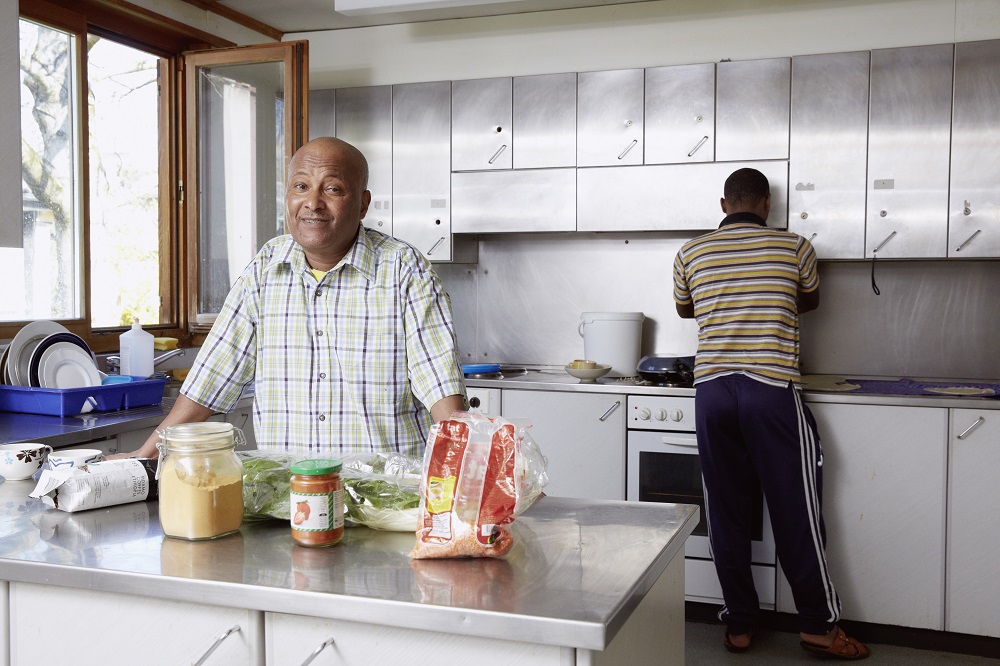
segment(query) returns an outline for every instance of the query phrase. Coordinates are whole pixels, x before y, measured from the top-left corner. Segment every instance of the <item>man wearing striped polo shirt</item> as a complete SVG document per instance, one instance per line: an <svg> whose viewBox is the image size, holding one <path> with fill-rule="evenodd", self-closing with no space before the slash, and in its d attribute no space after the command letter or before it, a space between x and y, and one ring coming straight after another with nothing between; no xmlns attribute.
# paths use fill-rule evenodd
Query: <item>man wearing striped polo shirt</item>
<svg viewBox="0 0 1000 666"><path fill-rule="evenodd" d="M819 305L819 280L816 255L809 242L796 234L766 227L771 197L767 178L756 169L744 168L733 172L725 183L721 207L726 216L717 230L684 243L674 262L674 297L680 317L697 319L699 330L695 370L697 439L703 476L710 542L725 601L719 617L727 626L723 645L733 653L749 649L760 609L751 573L750 502L758 484L763 491L772 520L778 556L792 588L799 615L801 647L810 652L846 659L860 659L869 655L867 647L846 636L837 625L841 605L829 575L825 555L825 532L821 512L822 456L814 420L800 397L798 315Z"/></svg>

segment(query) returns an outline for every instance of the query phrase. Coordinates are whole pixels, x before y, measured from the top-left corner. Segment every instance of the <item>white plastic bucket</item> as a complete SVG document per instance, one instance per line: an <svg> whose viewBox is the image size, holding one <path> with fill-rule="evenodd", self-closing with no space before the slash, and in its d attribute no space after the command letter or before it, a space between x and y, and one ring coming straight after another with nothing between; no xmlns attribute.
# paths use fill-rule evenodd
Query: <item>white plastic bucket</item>
<svg viewBox="0 0 1000 666"><path fill-rule="evenodd" d="M600 364L608 364L612 366L609 376L624 377L634 376L640 358L641 334L644 315L640 312L583 312L577 332L584 338L584 357Z"/></svg>

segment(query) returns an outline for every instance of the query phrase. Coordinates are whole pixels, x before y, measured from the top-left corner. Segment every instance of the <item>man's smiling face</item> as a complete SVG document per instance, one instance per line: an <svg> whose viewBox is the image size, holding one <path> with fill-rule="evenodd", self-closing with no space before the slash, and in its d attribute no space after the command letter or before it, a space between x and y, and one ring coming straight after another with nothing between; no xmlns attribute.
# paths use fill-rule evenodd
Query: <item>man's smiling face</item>
<svg viewBox="0 0 1000 666"><path fill-rule="evenodd" d="M329 270L350 250L372 198L366 188L367 166L362 155L350 145L333 138L322 138L307 143L295 153L290 164L286 192L286 202L291 236L304 248L310 267L321 270Z"/></svg>

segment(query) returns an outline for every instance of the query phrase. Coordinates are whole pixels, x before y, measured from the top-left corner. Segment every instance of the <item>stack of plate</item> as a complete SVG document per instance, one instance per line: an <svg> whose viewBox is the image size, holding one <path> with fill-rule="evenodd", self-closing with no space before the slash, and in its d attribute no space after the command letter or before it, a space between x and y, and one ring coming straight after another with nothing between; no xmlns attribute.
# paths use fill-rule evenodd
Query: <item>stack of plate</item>
<svg viewBox="0 0 1000 666"><path fill-rule="evenodd" d="M25 325L15 336L0 357L0 379L2 383L11 385L63 389L102 385L102 376L98 369L95 356L85 341L58 323L47 320L38 320Z"/></svg>

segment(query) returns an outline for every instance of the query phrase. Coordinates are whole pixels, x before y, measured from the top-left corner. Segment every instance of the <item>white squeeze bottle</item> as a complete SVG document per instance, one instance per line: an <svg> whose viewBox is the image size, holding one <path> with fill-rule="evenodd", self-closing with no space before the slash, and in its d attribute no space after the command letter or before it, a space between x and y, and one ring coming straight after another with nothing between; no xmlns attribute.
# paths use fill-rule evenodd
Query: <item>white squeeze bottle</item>
<svg viewBox="0 0 1000 666"><path fill-rule="evenodd" d="M154 336L141 328L139 319L135 317L132 328L119 336L120 344L120 374L144 378L153 374L154 342Z"/></svg>

